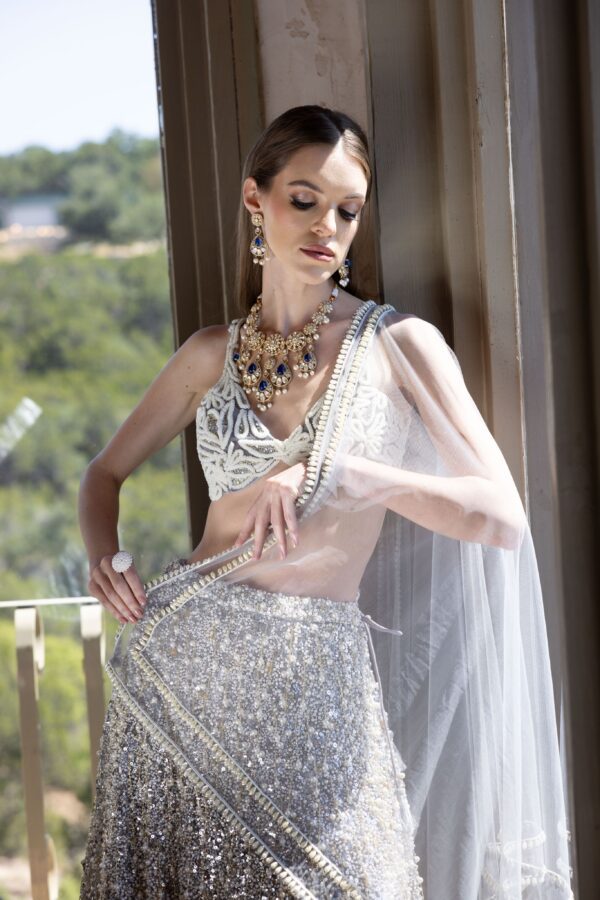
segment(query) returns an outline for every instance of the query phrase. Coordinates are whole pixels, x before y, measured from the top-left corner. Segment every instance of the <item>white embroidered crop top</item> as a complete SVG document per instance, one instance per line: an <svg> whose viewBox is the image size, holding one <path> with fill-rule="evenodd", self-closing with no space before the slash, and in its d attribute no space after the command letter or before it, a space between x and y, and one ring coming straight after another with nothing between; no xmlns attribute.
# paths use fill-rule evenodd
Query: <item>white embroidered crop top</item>
<svg viewBox="0 0 600 900"><path fill-rule="evenodd" d="M239 318L230 322L223 374L204 396L196 411L196 439L198 456L207 481L210 500L217 500L225 493L242 489L261 477L280 461L292 465L309 457L315 434L315 428L324 398L323 393L309 411L304 421L284 441L275 438L252 409L242 384L233 354L238 341L238 333L243 320Z"/></svg>

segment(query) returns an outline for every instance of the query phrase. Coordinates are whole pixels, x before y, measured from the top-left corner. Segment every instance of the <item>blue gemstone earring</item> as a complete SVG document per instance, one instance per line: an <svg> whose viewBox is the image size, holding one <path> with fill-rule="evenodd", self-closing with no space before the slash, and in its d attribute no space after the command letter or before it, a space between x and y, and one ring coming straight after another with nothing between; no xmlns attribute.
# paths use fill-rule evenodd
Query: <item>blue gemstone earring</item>
<svg viewBox="0 0 600 900"><path fill-rule="evenodd" d="M251 216L252 223L255 227L255 235L250 244L250 251L253 256L253 263L263 266L265 261L270 260L269 248L267 244L262 230L263 218L260 213L256 213Z"/></svg>
<svg viewBox="0 0 600 900"><path fill-rule="evenodd" d="M349 270L352 264L351 258L346 258L345 262L339 267L338 272L340 277L339 282L340 286L345 288L349 282Z"/></svg>

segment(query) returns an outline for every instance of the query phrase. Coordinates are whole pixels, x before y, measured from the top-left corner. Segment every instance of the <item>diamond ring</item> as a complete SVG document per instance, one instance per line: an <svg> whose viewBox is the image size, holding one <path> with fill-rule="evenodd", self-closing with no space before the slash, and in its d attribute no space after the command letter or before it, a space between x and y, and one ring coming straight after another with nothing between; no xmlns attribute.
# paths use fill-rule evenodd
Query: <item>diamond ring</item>
<svg viewBox="0 0 600 900"><path fill-rule="evenodd" d="M111 565L114 571L119 573L123 573L129 569L133 562L133 556L127 551L119 551L114 554L111 560Z"/></svg>

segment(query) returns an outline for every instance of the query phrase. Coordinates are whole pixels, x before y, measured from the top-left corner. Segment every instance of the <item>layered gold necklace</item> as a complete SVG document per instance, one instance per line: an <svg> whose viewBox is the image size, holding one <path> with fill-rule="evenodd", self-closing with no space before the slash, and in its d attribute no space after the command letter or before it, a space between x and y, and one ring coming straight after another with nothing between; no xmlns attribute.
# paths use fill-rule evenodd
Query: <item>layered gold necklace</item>
<svg viewBox="0 0 600 900"><path fill-rule="evenodd" d="M247 394L256 394L258 409L264 410L272 406L274 396L286 393L295 371L303 379L313 375L318 364L313 342L320 340L319 327L330 321L328 315L338 294L337 284L327 299L321 302L301 331L293 331L286 338L279 332L266 333L258 329L263 294L259 294L240 330L240 344L233 354L233 359L242 374L243 387ZM296 357L291 366L288 356L291 352Z"/></svg>

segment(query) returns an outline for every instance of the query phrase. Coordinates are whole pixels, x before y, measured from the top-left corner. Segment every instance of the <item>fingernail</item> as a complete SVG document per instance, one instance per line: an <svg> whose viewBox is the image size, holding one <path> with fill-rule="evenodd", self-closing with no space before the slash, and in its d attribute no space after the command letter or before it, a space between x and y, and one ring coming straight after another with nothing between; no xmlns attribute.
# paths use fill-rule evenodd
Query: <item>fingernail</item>
<svg viewBox="0 0 600 900"><path fill-rule="evenodd" d="M285 552L283 548L280 548L280 558L283 559L285 558Z"/></svg>

